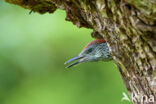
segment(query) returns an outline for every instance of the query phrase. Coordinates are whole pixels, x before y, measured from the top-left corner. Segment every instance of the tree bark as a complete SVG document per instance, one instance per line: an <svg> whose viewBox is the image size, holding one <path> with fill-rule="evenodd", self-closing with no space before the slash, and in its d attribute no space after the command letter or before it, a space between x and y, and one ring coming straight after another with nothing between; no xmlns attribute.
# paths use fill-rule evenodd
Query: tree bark
<svg viewBox="0 0 156 104"><path fill-rule="evenodd" d="M52 13L57 9L62 9L66 11L66 20L70 21L78 27L84 27L93 29L92 37L97 38L104 38L107 42L109 46L114 60L117 65L120 72L125 85L129 93L134 104L156 104L156 1L154 0L6 0L7 2L19 5L23 7L31 10L31 12L38 12L42 14L47 12Z"/></svg>

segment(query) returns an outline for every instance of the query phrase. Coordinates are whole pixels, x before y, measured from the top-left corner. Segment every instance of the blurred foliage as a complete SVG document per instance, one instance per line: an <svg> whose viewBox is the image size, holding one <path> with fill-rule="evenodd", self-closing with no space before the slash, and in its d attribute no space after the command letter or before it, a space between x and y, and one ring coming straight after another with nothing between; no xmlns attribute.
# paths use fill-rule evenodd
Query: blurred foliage
<svg viewBox="0 0 156 104"><path fill-rule="evenodd" d="M79 29L70 22L65 21L65 11L58 10L53 14L48 14L41 15L37 13L33 13L29 15L29 11L17 6L8 4L3 1L0 1L0 67L0 104L124 104L131 104L127 102L121 102L121 98L123 97L122 93L127 92L123 84L120 74L117 69L113 62L108 62L86 63L70 69L65 69L64 62L72 57L77 55L87 43L93 40L89 34L93 31L83 28Z"/></svg>

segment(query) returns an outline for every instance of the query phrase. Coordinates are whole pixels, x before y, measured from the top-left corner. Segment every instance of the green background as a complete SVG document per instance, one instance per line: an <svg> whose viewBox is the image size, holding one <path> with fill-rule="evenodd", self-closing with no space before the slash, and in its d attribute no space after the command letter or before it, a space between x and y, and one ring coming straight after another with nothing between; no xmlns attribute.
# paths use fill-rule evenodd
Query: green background
<svg viewBox="0 0 156 104"><path fill-rule="evenodd" d="M89 42L93 40L89 34L93 31L88 29L82 28L78 28L70 22L65 21L65 11L58 10L53 14L49 14L47 13L43 15L37 13L33 13L29 15L30 10L23 9L23 8L0 1L0 104L131 104L127 101L121 101L123 96L123 92L127 93L127 92L117 69L113 62L107 62L85 63L77 66L70 69L66 69L64 63L67 60L79 54L83 47Z"/></svg>

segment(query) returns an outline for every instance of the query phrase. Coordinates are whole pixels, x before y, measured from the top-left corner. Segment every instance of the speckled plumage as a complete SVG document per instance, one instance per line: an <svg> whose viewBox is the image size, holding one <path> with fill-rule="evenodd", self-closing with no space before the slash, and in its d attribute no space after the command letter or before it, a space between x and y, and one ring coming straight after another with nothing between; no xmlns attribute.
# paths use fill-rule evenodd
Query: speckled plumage
<svg viewBox="0 0 156 104"><path fill-rule="evenodd" d="M102 39L99 39L95 40L91 42L83 49L79 55L67 61L65 64L72 62L70 61L79 60L73 63L66 67L68 68L80 63L86 62L90 62L103 61L108 61L112 60L112 58L109 51L109 48L106 42Z"/></svg>

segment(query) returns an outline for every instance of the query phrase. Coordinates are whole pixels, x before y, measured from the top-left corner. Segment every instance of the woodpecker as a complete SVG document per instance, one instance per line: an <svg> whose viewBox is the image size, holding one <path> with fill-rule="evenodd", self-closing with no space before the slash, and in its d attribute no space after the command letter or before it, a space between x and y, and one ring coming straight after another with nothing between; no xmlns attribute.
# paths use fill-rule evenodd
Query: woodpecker
<svg viewBox="0 0 156 104"><path fill-rule="evenodd" d="M77 60L79 60L67 66L66 68L69 68L76 65L80 63L89 62L105 61L109 61L113 59L112 58L110 54L109 48L105 40L103 39L98 39L94 40L84 47L80 54L75 57L70 59L71 60L66 61L65 64L67 64L73 61Z"/></svg>

